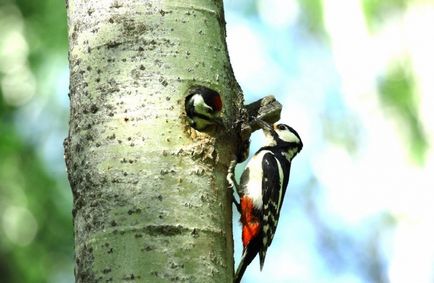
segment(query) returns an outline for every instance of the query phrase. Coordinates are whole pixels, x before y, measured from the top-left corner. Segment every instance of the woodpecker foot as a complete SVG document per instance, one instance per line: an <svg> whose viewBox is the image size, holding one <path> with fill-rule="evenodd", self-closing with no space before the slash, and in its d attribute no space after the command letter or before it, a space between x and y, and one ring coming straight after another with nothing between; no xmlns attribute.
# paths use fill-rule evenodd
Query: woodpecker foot
<svg viewBox="0 0 434 283"><path fill-rule="evenodd" d="M238 186L235 179L235 173L234 173L237 162L237 158L235 157L230 163L228 169L227 177L226 178L229 185L228 184L228 189L234 190L232 189L235 189L238 193Z"/></svg>

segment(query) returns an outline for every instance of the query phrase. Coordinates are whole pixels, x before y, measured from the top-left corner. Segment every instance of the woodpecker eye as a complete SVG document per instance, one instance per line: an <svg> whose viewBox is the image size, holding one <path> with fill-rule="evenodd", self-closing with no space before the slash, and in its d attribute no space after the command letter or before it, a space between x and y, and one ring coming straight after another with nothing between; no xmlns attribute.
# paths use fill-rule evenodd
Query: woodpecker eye
<svg viewBox="0 0 434 283"><path fill-rule="evenodd" d="M280 124L277 126L278 131L279 130L285 130L286 129L284 125Z"/></svg>

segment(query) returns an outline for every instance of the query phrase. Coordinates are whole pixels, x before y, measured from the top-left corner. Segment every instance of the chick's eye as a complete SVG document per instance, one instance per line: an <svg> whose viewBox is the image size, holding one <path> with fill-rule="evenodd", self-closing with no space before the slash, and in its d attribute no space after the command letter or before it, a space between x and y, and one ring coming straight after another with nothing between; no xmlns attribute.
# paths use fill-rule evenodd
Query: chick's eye
<svg viewBox="0 0 434 283"><path fill-rule="evenodd" d="M279 125L276 127L280 130L285 130L285 127L284 126L280 124L281 125Z"/></svg>

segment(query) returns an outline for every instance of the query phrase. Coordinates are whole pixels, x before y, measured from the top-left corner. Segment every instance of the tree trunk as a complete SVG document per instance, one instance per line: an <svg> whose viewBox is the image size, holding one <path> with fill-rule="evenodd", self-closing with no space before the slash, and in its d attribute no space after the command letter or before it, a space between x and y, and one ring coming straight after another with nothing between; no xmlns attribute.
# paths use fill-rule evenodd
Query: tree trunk
<svg viewBox="0 0 434 283"><path fill-rule="evenodd" d="M124 281L147 282L233 282L233 248L231 214L231 192L227 190L226 177L227 166L236 150L237 136L230 125L234 125L242 105L242 96L229 62L225 40L225 26L222 0L162 0L158 1L120 0L102 0L98 1L68 0L67 5L69 37L70 91L71 110L69 135L65 141L65 157L74 200L75 268L76 282L120 282ZM223 118L227 129L208 133L195 132L186 124L184 102L187 89L193 85L205 85L221 93L223 104Z"/></svg>

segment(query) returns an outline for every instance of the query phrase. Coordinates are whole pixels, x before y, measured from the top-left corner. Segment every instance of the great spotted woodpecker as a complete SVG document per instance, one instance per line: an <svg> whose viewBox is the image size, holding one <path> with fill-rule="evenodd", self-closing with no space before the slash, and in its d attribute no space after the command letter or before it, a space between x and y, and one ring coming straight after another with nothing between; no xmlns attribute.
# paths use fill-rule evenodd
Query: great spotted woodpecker
<svg viewBox="0 0 434 283"><path fill-rule="evenodd" d="M189 89L188 94L185 99L185 108L187 116L188 121L191 127L192 127L199 131L203 131L207 129L212 125L218 125L222 126L223 124L221 119L218 115L222 109L222 101L220 95L215 91L209 88L202 86L195 86Z"/></svg>
<svg viewBox="0 0 434 283"><path fill-rule="evenodd" d="M284 124L275 124L272 127L263 121L257 120L260 124L264 132L267 141L265 145L258 150L248 163L241 177L238 193L240 197L239 209L241 214L243 252L241 260L235 275L234 282L239 283L247 267L259 252L260 266L261 271L263 267L267 249L271 243L278 223L279 217L289 178L292 159L299 153L303 146L301 139L297 132L292 128Z"/></svg>

